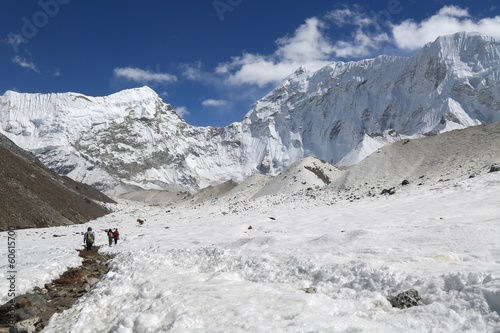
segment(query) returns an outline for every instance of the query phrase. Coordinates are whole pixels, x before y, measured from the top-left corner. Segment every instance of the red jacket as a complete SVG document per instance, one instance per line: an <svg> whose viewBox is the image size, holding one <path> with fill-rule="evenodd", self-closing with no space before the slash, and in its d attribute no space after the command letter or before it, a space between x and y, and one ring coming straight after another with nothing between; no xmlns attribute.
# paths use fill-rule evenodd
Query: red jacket
<svg viewBox="0 0 500 333"><path fill-rule="evenodd" d="M118 230L115 230L113 234L114 234L114 238L117 239L119 239L119 234Z"/></svg>

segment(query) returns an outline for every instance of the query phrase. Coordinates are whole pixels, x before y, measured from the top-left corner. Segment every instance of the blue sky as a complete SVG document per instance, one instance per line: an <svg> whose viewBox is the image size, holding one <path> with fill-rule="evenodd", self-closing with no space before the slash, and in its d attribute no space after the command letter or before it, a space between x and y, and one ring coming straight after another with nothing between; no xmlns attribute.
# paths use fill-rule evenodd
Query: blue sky
<svg viewBox="0 0 500 333"><path fill-rule="evenodd" d="M255 102L269 92L285 77L301 66L314 70L334 61L348 61L374 57L383 54L408 56L440 35L463 31L478 31L500 39L500 8L496 0L468 1L422 0L352 1L339 2L324 0L295 1L291 0L184 0L180 1L154 0L133 1L129 0L7 0L0 3L0 95L7 90L33 93L76 92L91 96L104 96L124 89L149 85L167 102L172 104L188 123L197 126L225 126L241 119Z"/></svg>

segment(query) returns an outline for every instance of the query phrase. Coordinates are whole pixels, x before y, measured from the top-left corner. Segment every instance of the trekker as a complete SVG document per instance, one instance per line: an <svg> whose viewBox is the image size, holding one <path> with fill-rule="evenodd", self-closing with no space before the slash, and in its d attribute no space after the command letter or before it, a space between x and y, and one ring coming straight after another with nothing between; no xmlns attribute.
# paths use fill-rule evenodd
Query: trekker
<svg viewBox="0 0 500 333"><path fill-rule="evenodd" d="M112 229L110 229L107 231L109 243L109 246L112 246L114 235Z"/></svg>
<svg viewBox="0 0 500 333"><path fill-rule="evenodd" d="M87 231L84 236L84 244L86 244L87 251L91 251L93 247L93 245L95 241L95 235L93 231L92 233L92 228L90 227L88 227Z"/></svg>
<svg viewBox="0 0 500 333"><path fill-rule="evenodd" d="M117 228L116 227L114 233L113 231L114 236L114 240L115 244L116 245L119 238L119 233Z"/></svg>

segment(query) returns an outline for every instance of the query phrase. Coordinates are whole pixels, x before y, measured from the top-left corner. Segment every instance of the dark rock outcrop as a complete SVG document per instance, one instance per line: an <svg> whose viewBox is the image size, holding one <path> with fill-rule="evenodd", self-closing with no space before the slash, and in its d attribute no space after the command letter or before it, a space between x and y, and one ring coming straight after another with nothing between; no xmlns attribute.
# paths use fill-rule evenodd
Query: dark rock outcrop
<svg viewBox="0 0 500 333"><path fill-rule="evenodd" d="M395 307L402 309L405 309L413 306L417 306L420 305L419 302L422 298L421 294L416 290L414 289L409 289L409 290L402 292L395 296L391 296L387 297L388 300L394 308Z"/></svg>
<svg viewBox="0 0 500 333"><path fill-rule="evenodd" d="M0 134L0 231L12 229L55 226L82 223L98 218L109 213L108 209L98 202L114 203L112 199L91 187L85 184L74 181L67 177L60 176L43 165L31 154L18 147L11 141L4 136Z"/></svg>
<svg viewBox="0 0 500 333"><path fill-rule="evenodd" d="M496 172L500 171L500 165L495 165L497 164L493 165L492 165L490 169L490 172Z"/></svg>

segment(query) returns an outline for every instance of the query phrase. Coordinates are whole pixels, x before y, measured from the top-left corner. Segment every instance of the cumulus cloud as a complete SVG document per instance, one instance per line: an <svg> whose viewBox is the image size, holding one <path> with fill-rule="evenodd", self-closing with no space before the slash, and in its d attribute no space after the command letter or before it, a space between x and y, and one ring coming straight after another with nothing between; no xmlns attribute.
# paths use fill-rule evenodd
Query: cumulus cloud
<svg viewBox="0 0 500 333"><path fill-rule="evenodd" d="M186 107L182 106L177 106L179 107L175 107L175 110L177 114L181 117L185 117L185 116L190 114L190 113Z"/></svg>
<svg viewBox="0 0 500 333"><path fill-rule="evenodd" d="M270 83L278 82L301 66L305 66L311 69L317 69L325 65L331 61L332 47L330 43L323 33L324 22L314 17L306 20L305 23L298 27L292 36L285 36L276 40L277 49L272 55L265 55L246 53L241 56L233 57L230 62L220 63L215 70L216 73L225 77L227 83L236 85L247 84L256 84L262 87Z"/></svg>
<svg viewBox="0 0 500 333"><path fill-rule="evenodd" d="M207 99L208 100L204 100L202 103L203 106L207 106L218 107L227 105L227 101L223 100Z"/></svg>
<svg viewBox="0 0 500 333"><path fill-rule="evenodd" d="M126 67L122 68L118 67L114 69L114 76L118 78L124 78L128 80L143 84L146 84L151 82L162 83L166 83L179 81L175 75L165 73L159 73L153 72L149 70L145 70L134 67Z"/></svg>
<svg viewBox="0 0 500 333"><path fill-rule="evenodd" d="M24 68L27 68L39 73L39 71L34 63L26 60L26 59L19 56L14 56L16 57L12 58L12 62Z"/></svg>
<svg viewBox="0 0 500 333"><path fill-rule="evenodd" d="M344 6L341 8L331 11L326 15L326 19L332 21L336 26L341 27L349 26L366 27L374 24L374 18L369 16L363 11L361 7L357 5L350 6L352 7Z"/></svg>
<svg viewBox="0 0 500 333"><path fill-rule="evenodd" d="M286 36L278 39L276 42L278 46L276 53L279 59L293 63L322 62L331 57L332 47L328 39L324 36L323 31L326 27L326 24L317 18L313 17L306 20L306 22L297 28L293 36Z"/></svg>
<svg viewBox="0 0 500 333"><path fill-rule="evenodd" d="M215 73L225 78L225 82L232 85L253 84L263 87L270 83L277 83L303 65L310 70L317 70L338 58L359 57L370 55L371 52L390 40L389 36L383 32L366 29L369 25L374 25L374 19L363 13L356 7L345 7L338 10L330 12L322 18L314 17L306 19L304 24L300 25L293 34L282 37L276 40L277 50L270 55L248 53L232 58L230 62L221 63L217 66ZM348 25L355 27L352 35L346 40L332 41L328 36L331 23L341 27ZM195 68L190 68L189 74L192 78L200 73Z"/></svg>
<svg viewBox="0 0 500 333"><path fill-rule="evenodd" d="M396 45L401 49L410 50L419 49L427 43L435 40L437 37L462 31L471 32L478 32L486 34L498 39L500 39L500 16L475 20L470 15L468 10L457 6L443 6L438 12L427 19L420 22L416 22L412 20L406 20L399 24L392 26L392 31Z"/></svg>
<svg viewBox="0 0 500 333"><path fill-rule="evenodd" d="M184 64L180 65L180 69L182 70L183 74L183 76L190 80L198 81L201 80L206 73L203 72L201 68L202 66L201 62L198 61L198 62L190 64Z"/></svg>
<svg viewBox="0 0 500 333"><path fill-rule="evenodd" d="M500 16L478 19L473 19L466 8L458 6L444 6L435 14L420 22L406 20L398 24L391 23L389 18L382 25L378 13L369 13L359 5L351 5L333 10L321 17L309 17L292 33L276 40L276 50L271 54L261 54L248 52L232 58L228 61L219 63L213 72L203 71L201 63L184 65L183 74L187 79L218 85L225 84L233 87L253 85L265 90L269 84L276 84L302 66L314 71L336 60L352 60L380 55L381 50L396 49L407 51L417 49L441 35L451 34L461 31L478 31L500 39Z"/></svg>
<svg viewBox="0 0 500 333"><path fill-rule="evenodd" d="M378 50L386 43L392 42L387 32L382 31L374 16L366 13L358 6L355 5L351 7L344 6L343 8L330 11L325 17L338 27L343 28L349 26L353 29L350 37L346 40L337 40L332 46L332 50L337 57L344 58L354 57L357 58L370 56L374 51Z"/></svg>

